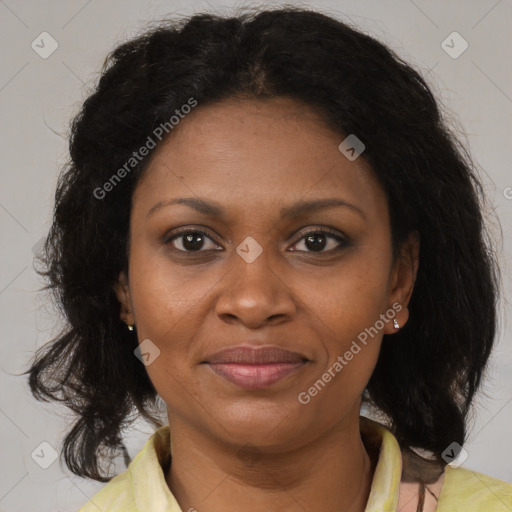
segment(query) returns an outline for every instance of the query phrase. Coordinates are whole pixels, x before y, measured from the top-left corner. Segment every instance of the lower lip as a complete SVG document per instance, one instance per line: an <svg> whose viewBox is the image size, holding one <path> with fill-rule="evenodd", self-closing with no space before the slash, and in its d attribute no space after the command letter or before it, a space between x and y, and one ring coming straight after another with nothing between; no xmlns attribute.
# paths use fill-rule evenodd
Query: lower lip
<svg viewBox="0 0 512 512"><path fill-rule="evenodd" d="M263 389L268 387L290 375L296 372L307 363L301 362L299 363L281 363L259 364L223 363L208 364L209 367L218 375L240 387L246 389Z"/></svg>

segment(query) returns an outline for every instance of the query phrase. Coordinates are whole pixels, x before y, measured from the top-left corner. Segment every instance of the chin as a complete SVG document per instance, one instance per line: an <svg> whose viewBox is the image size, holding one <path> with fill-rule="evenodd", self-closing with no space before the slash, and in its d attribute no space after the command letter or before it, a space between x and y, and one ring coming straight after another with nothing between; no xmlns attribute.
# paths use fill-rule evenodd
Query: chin
<svg viewBox="0 0 512 512"><path fill-rule="evenodd" d="M259 405L253 404L242 405L239 403L231 405L231 410L216 409L219 413L213 425L219 436L229 443L241 445L247 444L263 447L281 447L294 444L295 438L304 436L304 432L311 432L311 425L301 425L299 411L295 412L288 410L281 405L275 403L273 407L263 403ZM304 418L304 412L301 417Z"/></svg>

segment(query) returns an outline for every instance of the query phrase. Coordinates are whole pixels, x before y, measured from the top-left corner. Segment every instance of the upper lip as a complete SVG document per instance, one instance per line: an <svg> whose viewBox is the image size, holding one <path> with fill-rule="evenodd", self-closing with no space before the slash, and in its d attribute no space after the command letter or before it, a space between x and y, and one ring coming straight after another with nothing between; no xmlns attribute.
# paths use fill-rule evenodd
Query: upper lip
<svg viewBox="0 0 512 512"><path fill-rule="evenodd" d="M272 345L261 346L239 345L240 346L231 347L221 350L209 356L202 362L211 364L222 363L258 364L279 363L301 363L309 360L302 354L284 349L280 347Z"/></svg>

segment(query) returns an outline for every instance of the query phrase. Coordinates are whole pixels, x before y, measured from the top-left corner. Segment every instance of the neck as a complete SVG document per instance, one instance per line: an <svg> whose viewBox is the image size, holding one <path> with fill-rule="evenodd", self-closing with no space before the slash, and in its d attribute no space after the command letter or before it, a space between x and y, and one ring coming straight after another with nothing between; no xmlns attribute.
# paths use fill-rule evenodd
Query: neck
<svg viewBox="0 0 512 512"><path fill-rule="evenodd" d="M338 425L319 438L294 450L266 452L255 447L228 445L175 419L169 422L172 440L172 461L166 476L167 483L183 510L197 510L204 512L239 510L254 512L268 509L278 511L295 511L314 510L320 512L364 512L370 490L376 461L371 459L361 438L358 421L351 423L351 427Z"/></svg>

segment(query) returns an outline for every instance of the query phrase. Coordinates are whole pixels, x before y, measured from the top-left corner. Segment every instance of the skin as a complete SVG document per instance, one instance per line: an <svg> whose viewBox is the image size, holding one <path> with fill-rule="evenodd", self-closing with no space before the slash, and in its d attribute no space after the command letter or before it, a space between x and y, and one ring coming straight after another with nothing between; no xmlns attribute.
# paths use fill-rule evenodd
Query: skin
<svg viewBox="0 0 512 512"><path fill-rule="evenodd" d="M123 321L136 325L139 343L149 338L161 352L145 369L168 408L172 458L166 481L184 511L192 507L199 511L273 511L364 512L376 462L365 445L359 429L360 399L377 361L383 334L397 332L390 320L306 406L298 401L298 394L309 389L365 329L373 325L396 302L403 307L396 316L401 328L407 322L409 302L418 268L419 240L411 236L399 260L392 261L390 224L386 196L363 157L350 162L337 148L344 137L330 130L312 108L288 98L261 100L235 98L195 108L154 151L152 159L132 197L128 275L121 273L115 290L121 303ZM263 390L245 390L225 380L200 363L215 351L246 342L276 345L305 355L310 361L296 373ZM334 197L351 203L364 213L338 206L302 214L295 218L281 218L280 209L301 200L307 201ZM225 211L225 217L205 215L182 204L166 205L147 215L157 203L186 196L217 202ZM180 226L204 230L207 235L199 251L192 251L184 236L168 241ZM235 249L250 235L264 250L251 264L238 255ZM328 237L323 245L308 244L302 229L310 235L328 226L347 242Z"/></svg>

